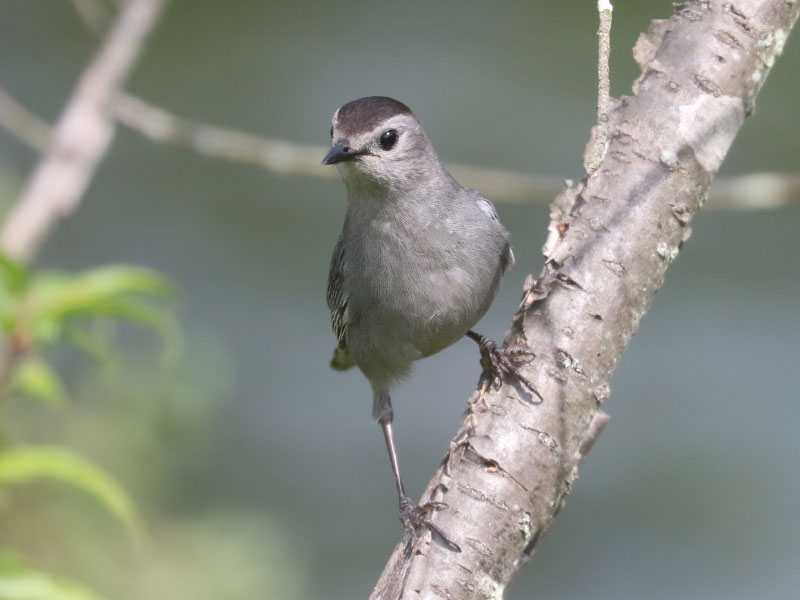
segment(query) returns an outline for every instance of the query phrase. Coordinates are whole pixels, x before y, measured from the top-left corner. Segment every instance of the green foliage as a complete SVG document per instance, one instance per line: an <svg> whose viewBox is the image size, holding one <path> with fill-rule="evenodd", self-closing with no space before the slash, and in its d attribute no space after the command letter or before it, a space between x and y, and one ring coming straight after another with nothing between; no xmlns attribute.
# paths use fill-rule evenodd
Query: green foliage
<svg viewBox="0 0 800 600"><path fill-rule="evenodd" d="M5 555L0 555L0 600L100 600L100 597L79 585L58 579L48 574L25 567L21 562Z"/></svg>
<svg viewBox="0 0 800 600"><path fill-rule="evenodd" d="M80 350L99 363L108 362L113 355L112 344L108 338L109 326L121 320L145 326L160 334L168 351L175 352L179 338L175 319L163 302L175 296L172 284L158 273L144 268L123 265L105 266L74 274L51 271L31 272L23 265L0 255L0 401L10 391L38 400L51 407L62 407L67 394L58 373L45 358L49 349L58 344L68 345ZM0 446L0 488L42 481L57 481L83 490L108 510L125 528L132 540L138 541L142 531L141 519L132 500L115 479L91 462L66 449L49 446L28 446L4 447ZM0 555L0 600L99 600L96 595L81 587L19 564L5 555Z"/></svg>
<svg viewBox="0 0 800 600"><path fill-rule="evenodd" d="M13 388L32 398L40 400L53 407L59 407L63 405L65 394L60 379L53 369L41 358L34 356L23 360L15 370L12 383Z"/></svg>
<svg viewBox="0 0 800 600"><path fill-rule="evenodd" d="M89 493L119 519L135 540L141 531L140 520L133 502L118 483L111 477L85 459L65 449L53 447L28 446L15 448L0 452L0 487L7 485L27 483L40 479L54 479L77 487Z"/></svg>
<svg viewBox="0 0 800 600"><path fill-rule="evenodd" d="M109 330L97 327L97 322L126 321L150 327L161 335L168 354L175 354L179 345L179 330L172 314L158 302L174 297L174 289L168 280L154 271L136 266L116 265L101 267L74 274L51 271L32 274L23 265L0 255L0 327L6 338L6 354L17 363L12 383L14 390L54 405L64 399L63 386L54 370L48 366L40 355L42 351L58 343L67 344L80 350L99 362L107 362L113 354L105 333Z"/></svg>
<svg viewBox="0 0 800 600"><path fill-rule="evenodd" d="M0 278L8 292L12 294L17 293L24 289L27 283L27 270L21 263L14 261L0 252Z"/></svg>
<svg viewBox="0 0 800 600"><path fill-rule="evenodd" d="M158 328L163 327L164 319L152 306L141 302L141 297L161 298L170 296L173 290L166 280L156 273L142 268L126 266L109 266L95 269L75 275L67 275L55 272L45 272L33 278L22 297L24 301L20 313L28 318L36 340L44 341L59 341L61 332L75 320L89 317L106 316L135 321Z"/></svg>

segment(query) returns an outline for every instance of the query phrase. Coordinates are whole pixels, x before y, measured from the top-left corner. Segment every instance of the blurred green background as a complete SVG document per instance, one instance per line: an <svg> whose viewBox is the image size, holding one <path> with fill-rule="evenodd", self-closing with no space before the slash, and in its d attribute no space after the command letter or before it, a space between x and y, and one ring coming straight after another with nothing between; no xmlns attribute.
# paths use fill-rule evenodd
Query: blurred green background
<svg viewBox="0 0 800 600"><path fill-rule="evenodd" d="M76 270L120 261L159 269L180 288L179 314L184 330L184 354L164 361L157 336L132 328L119 329L120 355L103 369L67 351L52 356L68 386L69 400L60 411L17 400L0 407L4 442L58 444L74 449L115 475L137 503L147 523L145 539L137 549L112 517L84 493L52 482L6 489L0 497L0 544L42 570L81 582L107 599L365 599L400 534L390 471L379 429L370 419L371 395L358 371L341 374L327 368L334 342L324 299L328 262L346 208L342 182L271 174L253 167L212 160L149 141L123 127L78 210L51 235L36 265ZM800 460L800 317L800 209L754 212L707 211L696 219L691 237L619 367L606 408L612 418L586 464L562 514L507 598L796 598L800 583ZM372 93L397 97L413 107L444 160L578 179L583 148L594 119L596 14L593 2L534 3L467 1L385 3L173 0L151 40L127 89L186 117L307 144L327 145L331 113L344 102ZM53 122L97 43L66 0L0 0L0 84L30 109ZM411 378L394 396L400 458L408 488L418 496L444 454L480 372L475 344L464 341L417 366ZM720 173L800 170L800 122L798 115L800 41L794 33ZM518 261L479 330L499 340L510 322L526 274L540 272L548 215L546 206L498 205L511 232ZM615 1L611 93L627 94L637 71L630 49L651 18L670 16L669 1ZM37 156L0 130L0 200L8 208Z"/></svg>

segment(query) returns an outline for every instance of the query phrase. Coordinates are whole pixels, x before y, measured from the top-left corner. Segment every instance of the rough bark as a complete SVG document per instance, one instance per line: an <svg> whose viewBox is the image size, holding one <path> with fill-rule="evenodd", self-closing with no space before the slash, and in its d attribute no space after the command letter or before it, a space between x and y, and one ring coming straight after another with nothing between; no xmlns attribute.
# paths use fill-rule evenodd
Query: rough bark
<svg viewBox="0 0 800 600"><path fill-rule="evenodd" d="M548 240L544 246L545 265L538 278L529 277L505 344L527 347L536 357L522 368L544 397L540 402L510 380L471 407L423 498L447 503L450 509L435 513L434 522L464 549L457 554L429 536L415 542L407 535L396 548L371 597L375 599L416 598L476 599L502 597L506 586L530 556L557 513L577 476L577 467L602 427L601 403L609 396L609 383L618 362L690 231L689 222L707 198L709 186L745 117L753 112L754 100L800 12L800 2L782 0L694 1L676 5L671 19L653 22L633 51L643 71L634 84L634 95L620 100L610 114L610 142L604 161L593 175L561 193L552 206Z"/></svg>

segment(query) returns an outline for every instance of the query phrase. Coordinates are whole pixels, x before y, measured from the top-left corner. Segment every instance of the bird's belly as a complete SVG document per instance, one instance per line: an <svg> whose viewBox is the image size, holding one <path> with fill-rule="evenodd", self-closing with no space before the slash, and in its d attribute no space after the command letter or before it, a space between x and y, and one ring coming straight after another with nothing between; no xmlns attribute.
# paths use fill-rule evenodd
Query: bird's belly
<svg viewBox="0 0 800 600"><path fill-rule="evenodd" d="M435 244L398 239L379 228L368 244L361 246L351 260L361 268L348 270L348 320L347 345L362 370L370 379L401 377L408 372L412 362L438 352L460 339L484 314L493 300L499 286L502 270L500 253L488 260L478 249L470 247L464 240L440 240Z"/></svg>
<svg viewBox="0 0 800 600"><path fill-rule="evenodd" d="M413 360L437 353L458 340L483 316L495 296L499 282L499 275L482 279L471 276L459 266L415 274L403 280L395 279L385 283L386 287L371 299L374 304L382 303L381 310L371 311L379 321L369 325L370 328L382 330L388 345L413 350Z"/></svg>
<svg viewBox="0 0 800 600"><path fill-rule="evenodd" d="M488 308L498 288L490 281L478 281L469 275L466 270L460 267L452 267L448 269L430 273L425 276L422 283L426 298L424 314L419 315L423 324L423 330L418 332L418 348L424 357L436 353L457 341L481 318Z"/></svg>

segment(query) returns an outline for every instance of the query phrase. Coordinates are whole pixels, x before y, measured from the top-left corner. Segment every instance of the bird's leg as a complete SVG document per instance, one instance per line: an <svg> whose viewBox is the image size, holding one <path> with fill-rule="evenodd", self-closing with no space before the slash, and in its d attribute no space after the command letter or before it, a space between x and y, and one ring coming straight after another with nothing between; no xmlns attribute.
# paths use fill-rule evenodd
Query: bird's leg
<svg viewBox="0 0 800 600"><path fill-rule="evenodd" d="M509 359L509 354L530 354L530 352L511 349L503 351L496 343L487 337L470 330L466 332L466 336L478 343L481 355L481 363L485 373L489 373L498 383L503 375L509 375L515 378L527 389L541 400L544 400L536 388Z"/></svg>
<svg viewBox="0 0 800 600"><path fill-rule="evenodd" d="M447 504L440 502L430 502L420 506L413 502L404 489L399 469L392 427L393 413L388 393L375 393L373 416L377 418L381 426L388 451L399 500L400 519L406 531L414 537L418 537L425 529L429 529L434 533L451 549L457 552L461 551L460 547L449 539L439 528L430 521L429 516L432 512L447 508Z"/></svg>

